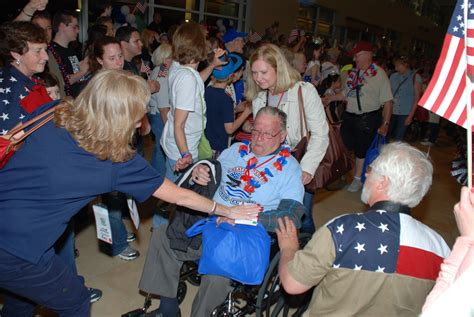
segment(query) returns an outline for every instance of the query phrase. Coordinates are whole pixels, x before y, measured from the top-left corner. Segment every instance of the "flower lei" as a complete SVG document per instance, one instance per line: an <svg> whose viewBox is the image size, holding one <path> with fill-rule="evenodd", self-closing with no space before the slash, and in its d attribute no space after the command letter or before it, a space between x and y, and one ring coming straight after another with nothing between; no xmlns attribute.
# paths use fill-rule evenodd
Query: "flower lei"
<svg viewBox="0 0 474 317"><path fill-rule="evenodd" d="M377 68L376 66L373 62L369 67L363 74L358 76L359 70L355 68L354 68L349 72L349 76L347 80L347 86L352 90L357 88L361 88L365 83L365 79L373 77L377 75Z"/></svg>
<svg viewBox="0 0 474 317"><path fill-rule="evenodd" d="M249 193L253 193L255 189L261 187L262 184L252 176L250 175L250 171L253 170L255 174L259 175L263 180L266 183L269 177L273 177L277 172L281 172L283 168L287 163L287 157L291 156L290 147L286 145L282 145L280 151L275 155L269 159L258 165L258 158L249 152L250 145L250 141L244 140L239 147L239 153L242 158L247 161L246 167L246 171L242 176L241 174L240 180L245 183L243 189ZM268 162L275 158L274 162L270 166L266 167L261 171L257 170L257 168L264 165Z"/></svg>
<svg viewBox="0 0 474 317"><path fill-rule="evenodd" d="M64 87L65 93L67 96L71 96L71 85L69 81L69 76L62 61L60 56L59 55L51 42L48 46L48 50L51 52L57 63L64 81Z"/></svg>

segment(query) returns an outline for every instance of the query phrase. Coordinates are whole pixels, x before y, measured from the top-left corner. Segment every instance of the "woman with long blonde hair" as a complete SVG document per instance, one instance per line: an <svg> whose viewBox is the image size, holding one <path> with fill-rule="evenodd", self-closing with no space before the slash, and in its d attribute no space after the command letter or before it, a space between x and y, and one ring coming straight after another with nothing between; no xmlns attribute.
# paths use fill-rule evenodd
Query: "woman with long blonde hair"
<svg viewBox="0 0 474 317"><path fill-rule="evenodd" d="M275 44L264 44L252 54L249 61L252 76L247 77L247 86L246 99L252 102L254 116L262 107L269 106L278 108L287 114L288 118L287 129L288 133L287 140L291 148L295 147L302 138L309 132L310 136L306 152L300 163L303 172L302 181L304 185L308 184L312 179L318 166L325 154L329 142L328 135L328 127L322 102L313 84L303 82L298 71L291 66L280 49ZM306 193L304 202L307 209L307 214L303 220L302 231L314 232L315 228L312 218L312 206L313 194ZM303 105L307 126L301 130L298 92L301 91Z"/></svg>
<svg viewBox="0 0 474 317"><path fill-rule="evenodd" d="M234 219L251 219L257 216L259 207L254 205L230 207L220 205L191 191L178 187L158 174L131 146L132 137L146 112L146 106L150 97L150 91L145 80L138 76L120 70L106 70L97 73L74 101L65 101L59 104L53 119L27 138L23 145L0 171L0 267L0 288L7 291L1 316L31 316L36 303L52 309L62 316L74 316L85 317L90 315L90 294L81 278L55 254L53 246L64 231L70 219L99 194L114 191L124 192L142 202L151 196L206 213L216 213ZM57 103L51 103L41 107L41 111L52 107Z"/></svg>

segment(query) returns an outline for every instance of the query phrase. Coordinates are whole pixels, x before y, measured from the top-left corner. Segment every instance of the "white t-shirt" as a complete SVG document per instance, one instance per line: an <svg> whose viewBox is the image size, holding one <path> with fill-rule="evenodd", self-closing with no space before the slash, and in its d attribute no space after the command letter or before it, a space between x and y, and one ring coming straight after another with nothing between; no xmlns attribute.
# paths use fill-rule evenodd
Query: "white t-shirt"
<svg viewBox="0 0 474 317"><path fill-rule="evenodd" d="M159 108L170 108L170 98L169 91L168 76L162 77L157 77L160 70L160 66L156 66L151 74L150 79L158 81L160 85L160 90L157 92L152 94L149 104L149 110L150 114L157 114Z"/></svg>
<svg viewBox="0 0 474 317"><path fill-rule="evenodd" d="M167 157L173 160L178 160L181 156L175 140L174 131L174 115L176 109L185 110L189 112L185 125L184 131L186 138L188 149L194 160L198 155L198 146L200 138L203 132L203 126L202 119L204 116L204 128L206 124L206 105L204 99L204 84L199 74L195 69L181 65L174 61L170 68L168 80L171 106L171 110L168 114L168 119L165 125L161 140L162 147Z"/></svg>

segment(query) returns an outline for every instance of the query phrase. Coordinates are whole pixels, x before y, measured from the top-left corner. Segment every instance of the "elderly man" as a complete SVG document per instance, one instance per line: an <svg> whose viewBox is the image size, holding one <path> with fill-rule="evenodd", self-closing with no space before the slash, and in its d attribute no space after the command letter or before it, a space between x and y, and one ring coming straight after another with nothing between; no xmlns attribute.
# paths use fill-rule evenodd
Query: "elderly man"
<svg viewBox="0 0 474 317"><path fill-rule="evenodd" d="M330 97L328 101L347 99L347 108L343 115L343 122L341 128L341 133L345 144L348 149L355 151L356 161L356 166L355 175L352 184L346 189L351 192L358 192L362 187L361 177L366 153L377 132L383 135L387 134L392 112L392 94L389 80L384 70L373 63L373 48L370 43L362 41L356 44L350 54L353 58L356 64L356 68L350 71L345 84L343 93ZM380 110L383 105L383 111Z"/></svg>
<svg viewBox="0 0 474 317"><path fill-rule="evenodd" d="M270 107L263 107L257 114L252 132L252 143L236 143L222 153L218 159L221 165L222 179L214 195L214 201L229 206L247 203L259 203L263 210L258 219L268 230L277 227L277 218L287 214L295 223L300 224L298 217L302 216L304 209L301 203L303 198L304 188L301 179L301 169L298 163L290 154L288 146L283 144L286 137L286 114L276 108ZM157 316L176 316L178 309L177 292L180 267L185 260L197 260L200 256L200 250L188 247L186 252L176 251L170 247L170 239L166 233L167 226L162 226L153 232L148 253L139 287L146 292L160 295L160 308L155 312ZM203 275L201 281L201 285L193 303L191 316L210 316L214 308L224 301L228 293L232 290L229 279L218 276ZM210 180L208 167L199 164L193 171L192 180L201 185L207 185Z"/></svg>
<svg viewBox="0 0 474 317"><path fill-rule="evenodd" d="M243 54L243 48L245 44L245 40L244 42L245 37L247 37L247 33L241 32L236 31L234 28L230 28L224 35L223 38L225 45L226 50L231 53L236 53Z"/></svg>
<svg viewBox="0 0 474 317"><path fill-rule="evenodd" d="M395 142L383 147L380 155L370 166L361 196L362 201L371 206L366 213L347 214L332 220L317 232L303 250L298 251L298 242L295 228L290 221L279 220L278 240L281 252L279 271L283 286L288 293L295 294L302 293L317 285L305 316L418 316L427 295L434 285L443 259L449 255L450 250L442 238L434 231L410 216L410 208L417 206L430 187L432 180L432 166L424 153L404 143Z"/></svg>

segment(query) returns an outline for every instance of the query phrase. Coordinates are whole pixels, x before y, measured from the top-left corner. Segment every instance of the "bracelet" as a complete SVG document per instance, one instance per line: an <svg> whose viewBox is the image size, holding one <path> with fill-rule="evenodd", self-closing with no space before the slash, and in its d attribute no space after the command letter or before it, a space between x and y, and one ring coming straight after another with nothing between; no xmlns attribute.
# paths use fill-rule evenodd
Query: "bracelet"
<svg viewBox="0 0 474 317"><path fill-rule="evenodd" d="M187 151L182 153L181 154L181 158L184 158L188 156L191 156L191 153Z"/></svg>
<svg viewBox="0 0 474 317"><path fill-rule="evenodd" d="M214 216L216 214L216 210L217 204L214 200L213 202L213 206L209 214L209 216Z"/></svg>
<svg viewBox="0 0 474 317"><path fill-rule="evenodd" d="M33 14L29 15L31 14L25 13L27 12L23 9L22 8L22 12L27 16L31 18L33 17Z"/></svg>

